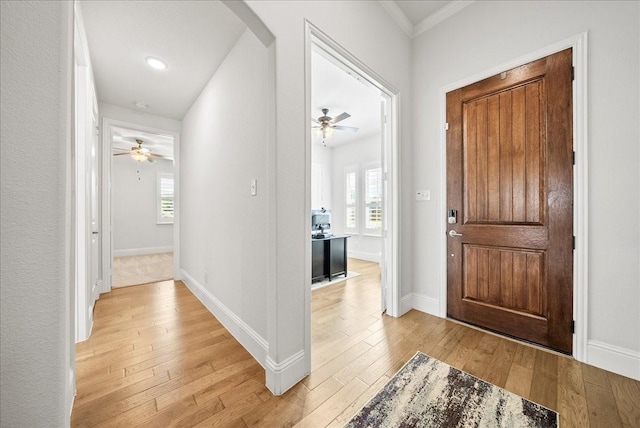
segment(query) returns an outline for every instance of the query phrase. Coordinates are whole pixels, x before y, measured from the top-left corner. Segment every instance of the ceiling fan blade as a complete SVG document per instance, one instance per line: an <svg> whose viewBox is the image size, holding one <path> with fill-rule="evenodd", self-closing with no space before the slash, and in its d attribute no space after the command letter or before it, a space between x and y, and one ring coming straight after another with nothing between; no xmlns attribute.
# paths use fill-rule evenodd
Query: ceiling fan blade
<svg viewBox="0 0 640 428"><path fill-rule="evenodd" d="M360 128L345 126L334 126L331 128L339 130L354 132L357 132L359 129Z"/></svg>
<svg viewBox="0 0 640 428"><path fill-rule="evenodd" d="M148 154L148 156L156 158L162 158L162 159L166 158L166 156L160 155L152 152Z"/></svg>
<svg viewBox="0 0 640 428"><path fill-rule="evenodd" d="M112 155L114 156L119 156L130 155L130 153L128 150L127 152L120 153L116 153Z"/></svg>
<svg viewBox="0 0 640 428"><path fill-rule="evenodd" d="M320 123L317 119L312 117L312 119L311 117L312 122L316 123Z"/></svg>
<svg viewBox="0 0 640 428"><path fill-rule="evenodd" d="M337 116L331 120L332 124L333 122L334 124L339 122L352 116L344 111L343 113Z"/></svg>

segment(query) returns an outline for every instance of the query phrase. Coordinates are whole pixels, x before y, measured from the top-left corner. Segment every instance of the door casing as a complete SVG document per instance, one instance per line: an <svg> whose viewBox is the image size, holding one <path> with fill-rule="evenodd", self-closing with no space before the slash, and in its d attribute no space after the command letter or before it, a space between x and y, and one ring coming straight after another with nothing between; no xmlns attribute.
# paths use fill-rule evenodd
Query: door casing
<svg viewBox="0 0 640 428"><path fill-rule="evenodd" d="M447 271L446 172L446 94L509 69L514 68L569 48L573 48L573 64L575 74L573 84L573 134L575 161L573 177L574 181L574 204L573 223L576 242L574 253L573 288L573 308L575 324L575 332L573 338L573 357L579 361L586 361L587 356L588 318L588 189L587 88L588 33L584 32L503 63L440 88L439 92L440 130L440 195L439 206L441 218L440 231L440 287L439 310L436 315L447 318Z"/></svg>
<svg viewBox="0 0 640 428"><path fill-rule="evenodd" d="M305 20L305 51L306 99L310 100L311 91L310 72L312 45L321 49L348 68L354 70L371 84L381 91L387 114L387 125L384 130L382 163L389 191L384 200L384 220L386 229L383 233L383 272L387 286L384 305L388 314L396 317L402 315L400 306L399 241L399 199L400 195L399 164L400 153L399 146L399 91L387 82L310 22ZM305 287L305 356L307 365L310 369L311 343L311 286ZM310 193L311 189L311 127L306 132L306 171L305 207L310 209L311 203ZM311 279L311 245L306 250L305 277ZM305 107L305 117L312 117L309 101ZM310 218L306 228L310 229Z"/></svg>

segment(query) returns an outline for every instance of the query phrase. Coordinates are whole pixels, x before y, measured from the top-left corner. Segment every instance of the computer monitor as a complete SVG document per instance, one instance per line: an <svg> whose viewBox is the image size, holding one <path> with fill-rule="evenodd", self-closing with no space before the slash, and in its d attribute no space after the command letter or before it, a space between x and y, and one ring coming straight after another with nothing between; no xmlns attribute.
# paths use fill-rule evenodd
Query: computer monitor
<svg viewBox="0 0 640 428"><path fill-rule="evenodd" d="M312 210L311 220L311 224L312 234L316 234L318 233L323 234L325 230L330 229L331 225L331 215L330 211L323 209L319 210Z"/></svg>

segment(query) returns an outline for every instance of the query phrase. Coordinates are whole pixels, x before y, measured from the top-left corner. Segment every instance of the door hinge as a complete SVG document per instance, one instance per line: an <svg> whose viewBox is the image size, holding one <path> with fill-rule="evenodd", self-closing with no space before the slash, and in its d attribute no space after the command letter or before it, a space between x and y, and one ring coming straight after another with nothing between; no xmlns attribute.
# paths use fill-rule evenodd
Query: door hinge
<svg viewBox="0 0 640 428"><path fill-rule="evenodd" d="M571 323L571 333L574 334L575 332L575 320L572 320Z"/></svg>
<svg viewBox="0 0 640 428"><path fill-rule="evenodd" d="M576 237L574 236L572 236L572 249L575 250L576 246Z"/></svg>
<svg viewBox="0 0 640 428"><path fill-rule="evenodd" d="M571 79L572 81L575 80L575 68L576 67L572 66L571 71Z"/></svg>
<svg viewBox="0 0 640 428"><path fill-rule="evenodd" d="M574 150L572 153L572 164L575 165L576 163L576 153Z"/></svg>
<svg viewBox="0 0 640 428"><path fill-rule="evenodd" d="M95 126L96 136L99 136L99 132L100 130L99 126Z"/></svg>
<svg viewBox="0 0 640 428"><path fill-rule="evenodd" d="M449 124L447 123L445 123L445 127L444 125L446 131L450 130L449 129Z"/></svg>

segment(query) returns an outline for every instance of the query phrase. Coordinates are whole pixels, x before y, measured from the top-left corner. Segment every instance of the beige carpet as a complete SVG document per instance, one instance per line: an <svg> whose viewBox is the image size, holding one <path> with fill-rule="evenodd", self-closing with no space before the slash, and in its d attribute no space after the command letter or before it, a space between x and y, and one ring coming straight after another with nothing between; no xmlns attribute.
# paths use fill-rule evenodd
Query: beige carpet
<svg viewBox="0 0 640 428"><path fill-rule="evenodd" d="M136 256L114 257L112 287L119 287L149 283L172 279L173 277L173 253L169 252Z"/></svg>

